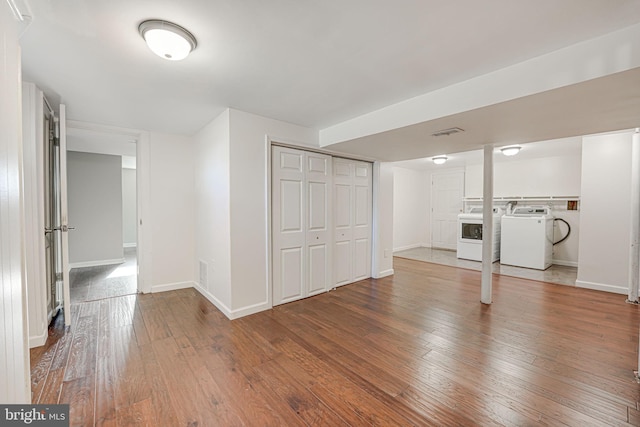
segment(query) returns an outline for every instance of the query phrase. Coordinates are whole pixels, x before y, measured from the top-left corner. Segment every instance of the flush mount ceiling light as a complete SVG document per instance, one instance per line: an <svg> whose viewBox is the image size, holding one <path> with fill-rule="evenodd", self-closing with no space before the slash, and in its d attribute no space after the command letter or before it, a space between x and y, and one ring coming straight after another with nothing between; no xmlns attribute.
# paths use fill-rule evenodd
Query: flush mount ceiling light
<svg viewBox="0 0 640 427"><path fill-rule="evenodd" d="M434 164L439 165L444 164L448 159L448 157L446 156L435 156L437 157L433 157L432 160Z"/></svg>
<svg viewBox="0 0 640 427"><path fill-rule="evenodd" d="M521 147L519 146L507 146L509 147L504 147L500 149L502 153L506 156L513 156L517 154L521 149Z"/></svg>
<svg viewBox="0 0 640 427"><path fill-rule="evenodd" d="M196 48L197 42L194 36L184 28L176 24L162 20L148 20L141 23L138 28L140 34L144 39L151 50L157 55L168 60L181 60L187 57L190 52Z"/></svg>

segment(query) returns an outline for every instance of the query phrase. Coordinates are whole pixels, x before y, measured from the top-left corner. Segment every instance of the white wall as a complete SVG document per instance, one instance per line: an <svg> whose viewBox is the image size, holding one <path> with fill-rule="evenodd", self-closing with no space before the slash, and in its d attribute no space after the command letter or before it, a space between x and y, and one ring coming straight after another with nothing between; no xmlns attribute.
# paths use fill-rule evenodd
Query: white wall
<svg viewBox="0 0 640 427"><path fill-rule="evenodd" d="M136 246L137 219L136 202L136 170L129 168L122 168L122 221L123 237L122 239L124 247L132 247Z"/></svg>
<svg viewBox="0 0 640 427"><path fill-rule="evenodd" d="M26 282L28 298L29 347L36 347L44 344L48 335L47 296L47 286L45 256L45 237L43 231L45 227L44 216L44 201L42 195L44 191L44 185L43 158L44 154L43 109L43 93L32 83L24 83L22 88L23 124L23 148L25 219L25 254Z"/></svg>
<svg viewBox="0 0 640 427"><path fill-rule="evenodd" d="M231 312L231 281L230 242L231 233L230 218L230 205L229 110L225 110L222 114L207 125L194 137L195 147L195 178L196 216L195 220L196 230L196 263L195 270L200 292L204 294L229 317ZM204 271L204 275L201 279L200 262Z"/></svg>
<svg viewBox="0 0 640 427"><path fill-rule="evenodd" d="M69 225L76 229L69 233L69 260L71 268L111 264L123 262L122 221L122 169L120 156L67 151L68 200Z"/></svg>
<svg viewBox="0 0 640 427"><path fill-rule="evenodd" d="M394 217L394 166L390 163L383 163L375 162L373 170L373 200L374 204L373 237L374 246L373 250L372 277L379 278L394 274L393 265L393 253L392 253L394 233L393 229Z"/></svg>
<svg viewBox="0 0 640 427"><path fill-rule="evenodd" d="M195 249L195 237L194 215L195 203L194 154L192 137L189 137L152 132L149 136L149 167L148 211L145 218L147 230L145 236L145 246L151 248L147 256L148 267L147 271L150 276L151 291L154 292L193 286L195 278L193 264Z"/></svg>
<svg viewBox="0 0 640 427"><path fill-rule="evenodd" d="M237 317L270 308L271 298L268 285L270 274L267 241L267 235L269 212L267 194L269 151L266 138L270 137L273 141L293 143L318 147L318 134L315 130L231 109L229 113L230 131L230 180L231 270L232 292L231 297L232 317Z"/></svg>
<svg viewBox="0 0 640 427"><path fill-rule="evenodd" d="M428 209L430 196L429 173L425 171L421 171L397 167L393 167L393 252L423 246L430 246L428 238Z"/></svg>
<svg viewBox="0 0 640 427"><path fill-rule="evenodd" d="M583 138L582 158L582 184L580 230L581 228L577 286L626 294L628 290L629 271L630 231L631 151L632 131L614 134L590 136Z"/></svg>
<svg viewBox="0 0 640 427"><path fill-rule="evenodd" d="M581 188L581 159L580 154L565 156L552 156L541 158L528 159L520 161L515 158L510 161L494 162L494 197L531 196L579 196ZM465 172L465 197L482 197L482 164L467 166Z"/></svg>
<svg viewBox="0 0 640 427"><path fill-rule="evenodd" d="M0 402L5 404L18 403L30 403L29 356L27 345L27 300L23 266L24 258L24 235L21 174L22 176L21 88L20 55L18 36L21 30L6 1L0 5L0 94L0 176L0 207L0 232L1 238L0 263L0 324L0 379Z"/></svg>

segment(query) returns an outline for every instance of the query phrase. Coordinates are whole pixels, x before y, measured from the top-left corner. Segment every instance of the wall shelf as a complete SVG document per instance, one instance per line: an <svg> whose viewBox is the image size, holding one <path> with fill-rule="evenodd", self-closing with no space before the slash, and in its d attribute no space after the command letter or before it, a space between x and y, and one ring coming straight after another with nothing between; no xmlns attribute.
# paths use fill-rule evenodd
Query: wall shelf
<svg viewBox="0 0 640 427"><path fill-rule="evenodd" d="M502 196L503 197L494 197L493 200L494 202L501 201L507 202L512 201L538 201L542 202L565 201L579 201L581 197L577 196L510 196L506 197ZM465 202L480 202L484 201L482 197L464 197L463 200Z"/></svg>

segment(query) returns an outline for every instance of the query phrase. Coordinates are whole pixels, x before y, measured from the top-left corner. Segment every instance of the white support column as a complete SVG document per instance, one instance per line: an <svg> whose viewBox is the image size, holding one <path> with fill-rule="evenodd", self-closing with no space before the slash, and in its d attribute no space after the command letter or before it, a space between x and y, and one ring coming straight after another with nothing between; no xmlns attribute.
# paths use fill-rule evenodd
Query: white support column
<svg viewBox="0 0 640 427"><path fill-rule="evenodd" d="M631 221L630 223L631 243L629 263L629 290L627 302L637 304L640 282L640 134L638 128L633 135L632 140L631 169Z"/></svg>
<svg viewBox="0 0 640 427"><path fill-rule="evenodd" d="M492 300L492 267L493 227L493 146L489 145L484 145L483 191L483 210L482 255L481 303L486 304L491 304Z"/></svg>

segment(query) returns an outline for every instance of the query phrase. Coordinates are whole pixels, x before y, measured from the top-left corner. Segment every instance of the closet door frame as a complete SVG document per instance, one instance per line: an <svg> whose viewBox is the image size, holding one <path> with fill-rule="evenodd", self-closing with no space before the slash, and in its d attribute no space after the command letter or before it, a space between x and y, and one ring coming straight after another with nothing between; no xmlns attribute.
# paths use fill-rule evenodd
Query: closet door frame
<svg viewBox="0 0 640 427"><path fill-rule="evenodd" d="M273 139L267 135L265 147L267 153L266 164L267 178L266 183L267 203L267 235L268 273L268 302L271 307L291 301L277 303L274 299L274 288L275 284L274 271L274 242L273 217L273 180L272 159L274 146L331 156L370 164L371 180L371 186L369 190L370 198L370 238L368 267L370 272L369 277L377 277L374 271L377 265L376 249L379 244L377 234L377 212L375 198L376 188L378 184L374 176L378 162L374 162L355 158L351 159L343 156L338 156L334 153L299 145L295 143L289 143L281 139ZM329 246L331 258L329 262L330 283L325 292L335 289L334 271L333 266L335 254L333 248L335 242L333 234L333 202L334 198L333 189L333 171L329 185L331 190L329 214L330 234ZM311 294L314 295L322 292L322 291Z"/></svg>

